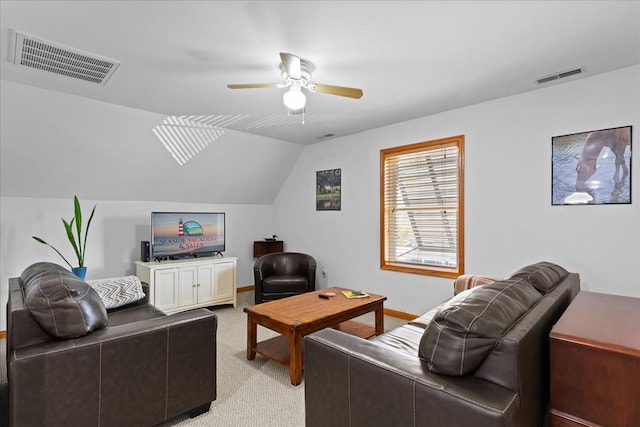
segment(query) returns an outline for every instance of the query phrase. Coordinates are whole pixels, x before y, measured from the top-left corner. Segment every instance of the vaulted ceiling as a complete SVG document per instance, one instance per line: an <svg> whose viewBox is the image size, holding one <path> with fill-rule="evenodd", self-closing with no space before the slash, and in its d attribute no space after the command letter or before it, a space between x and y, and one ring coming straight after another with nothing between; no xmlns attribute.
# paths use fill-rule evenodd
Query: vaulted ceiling
<svg viewBox="0 0 640 427"><path fill-rule="evenodd" d="M163 1L1 1L1 79L169 116L191 119L191 124L220 127L305 145L464 106L527 91L640 63L640 2L636 1ZM13 30L45 41L116 60L122 63L104 86L13 64ZM279 52L291 52L315 64L312 80L317 83L361 88L365 94L360 100L318 93L307 93L306 115L289 115L281 100L285 89L271 88L230 90L229 83L281 83ZM582 73L540 85L535 80L582 67Z"/></svg>

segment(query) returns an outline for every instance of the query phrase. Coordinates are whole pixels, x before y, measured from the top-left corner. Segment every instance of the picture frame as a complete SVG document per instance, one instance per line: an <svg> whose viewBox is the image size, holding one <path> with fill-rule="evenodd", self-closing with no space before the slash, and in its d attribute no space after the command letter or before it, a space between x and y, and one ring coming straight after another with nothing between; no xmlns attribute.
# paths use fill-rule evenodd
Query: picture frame
<svg viewBox="0 0 640 427"><path fill-rule="evenodd" d="M631 204L632 125L620 127L596 130L552 137L552 205L592 205L615 204Z"/></svg>
<svg viewBox="0 0 640 427"><path fill-rule="evenodd" d="M341 169L329 169L331 170L316 171L316 211L337 211L341 210Z"/></svg>

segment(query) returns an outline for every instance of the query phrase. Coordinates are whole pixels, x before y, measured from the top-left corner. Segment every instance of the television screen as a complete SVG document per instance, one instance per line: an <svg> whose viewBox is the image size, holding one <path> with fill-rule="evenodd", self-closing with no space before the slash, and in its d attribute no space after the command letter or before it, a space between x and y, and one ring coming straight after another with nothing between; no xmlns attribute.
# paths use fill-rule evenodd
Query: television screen
<svg viewBox="0 0 640 427"><path fill-rule="evenodd" d="M208 256L214 255L219 252L225 251L225 213L205 212L151 212L151 230L152 236L151 255L154 259Z"/></svg>

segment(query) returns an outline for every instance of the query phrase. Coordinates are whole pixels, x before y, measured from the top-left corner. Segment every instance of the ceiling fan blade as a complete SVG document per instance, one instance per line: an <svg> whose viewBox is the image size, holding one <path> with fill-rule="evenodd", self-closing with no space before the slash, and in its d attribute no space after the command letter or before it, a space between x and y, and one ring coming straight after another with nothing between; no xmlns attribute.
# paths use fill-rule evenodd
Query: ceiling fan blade
<svg viewBox="0 0 640 427"><path fill-rule="evenodd" d="M278 83L262 83L258 84L228 84L227 87L231 89L236 89L257 88L277 88L282 87L282 85Z"/></svg>
<svg viewBox="0 0 640 427"><path fill-rule="evenodd" d="M297 80L301 78L301 62L300 58L294 55L289 53L285 53L281 52L280 55L282 63L287 74L291 78Z"/></svg>
<svg viewBox="0 0 640 427"><path fill-rule="evenodd" d="M329 94L358 99L363 96L363 92L361 89L355 88L336 86L320 84L309 84L309 90L313 92Z"/></svg>

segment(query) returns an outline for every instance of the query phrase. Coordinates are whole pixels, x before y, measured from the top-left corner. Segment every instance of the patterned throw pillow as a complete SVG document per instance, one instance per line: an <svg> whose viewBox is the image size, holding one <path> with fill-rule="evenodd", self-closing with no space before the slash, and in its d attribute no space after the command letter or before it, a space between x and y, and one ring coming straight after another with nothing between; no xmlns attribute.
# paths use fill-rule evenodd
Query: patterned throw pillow
<svg viewBox="0 0 640 427"><path fill-rule="evenodd" d="M492 283L498 280L498 279L488 277L484 276L474 275L461 275L455 280L454 285L454 296L461 292L465 290L473 288L473 287L485 284Z"/></svg>
<svg viewBox="0 0 640 427"><path fill-rule="evenodd" d="M140 280L135 276L120 277L86 281L99 295L107 309L111 309L135 302L145 297Z"/></svg>

